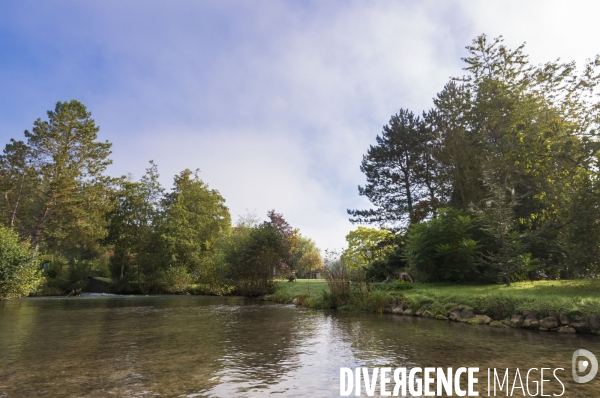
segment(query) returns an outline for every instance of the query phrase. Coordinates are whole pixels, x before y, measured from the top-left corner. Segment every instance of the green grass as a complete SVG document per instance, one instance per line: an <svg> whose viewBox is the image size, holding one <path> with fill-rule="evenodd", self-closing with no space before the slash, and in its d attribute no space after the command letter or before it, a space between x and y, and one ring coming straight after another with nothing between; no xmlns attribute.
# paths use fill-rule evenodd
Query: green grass
<svg viewBox="0 0 600 398"><path fill-rule="evenodd" d="M537 296L552 297L558 296L565 297L579 297L600 298L600 280L584 279L582 280L542 281L528 282L519 282L513 283L510 287L503 284L485 285L481 285L467 284L463 285L453 284L425 284L415 283L414 288L411 292L416 293L418 292L423 293L441 295L465 296L486 295L492 294L499 295L510 295L514 297L528 297L533 295Z"/></svg>
<svg viewBox="0 0 600 398"><path fill-rule="evenodd" d="M112 283L113 282L111 278L103 277L94 277L94 279L95 279L109 283Z"/></svg>
<svg viewBox="0 0 600 398"><path fill-rule="evenodd" d="M453 307L469 308L497 319L515 313L521 313L526 310L536 311L545 314L556 312L575 315L586 315L600 312L600 280L583 280L543 281L514 283L509 287L505 285L486 285L426 284L415 283L413 289L403 292L404 297L412 302L413 306L420 306L436 310L440 313Z"/></svg>
<svg viewBox="0 0 600 398"><path fill-rule="evenodd" d="M280 281L276 282L276 292L280 292L290 296L295 297L303 294L307 294L311 296L321 296L323 291L329 292L329 288L325 279L298 279L294 282Z"/></svg>
<svg viewBox="0 0 600 398"><path fill-rule="evenodd" d="M386 307L390 308L400 303L410 306L413 310L426 309L437 315L447 315L448 311L455 308L468 309L480 314L485 314L495 319L499 320L527 310L537 312L543 316L553 312L563 313L571 316L578 315L600 314L600 280L587 280L576 280L523 282L514 283L509 287L501 284L487 285L435 283L414 283L412 289L402 290L387 290L383 295L373 291L367 296L355 297L348 303L342 304L344 310L348 305L359 310L375 311L380 312L382 307L381 300L387 299ZM323 292L329 293L329 289L325 280L299 280L295 282L276 282L276 291L272 299L277 302L290 303L296 296L303 302L307 302L318 308L317 301L323 296Z"/></svg>

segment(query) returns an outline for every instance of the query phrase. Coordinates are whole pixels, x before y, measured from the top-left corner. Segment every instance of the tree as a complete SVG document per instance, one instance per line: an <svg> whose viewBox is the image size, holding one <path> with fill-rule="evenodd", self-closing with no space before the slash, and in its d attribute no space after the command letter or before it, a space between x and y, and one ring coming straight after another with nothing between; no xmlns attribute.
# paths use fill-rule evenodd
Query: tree
<svg viewBox="0 0 600 398"><path fill-rule="evenodd" d="M311 275L311 273L323 268L323 261L319 253L315 251L310 251L303 254L298 261L297 266L302 273Z"/></svg>
<svg viewBox="0 0 600 398"><path fill-rule="evenodd" d="M366 279L373 281L378 281L391 280L399 278L401 272L406 270L408 263L405 257L405 244L406 239L404 234L390 234L377 244L378 249L379 248L386 253L381 256L367 266L365 273Z"/></svg>
<svg viewBox="0 0 600 398"><path fill-rule="evenodd" d="M463 175L469 175L469 184L454 183L454 198L463 198L458 206L464 209L486 198L487 192L484 182L488 185L511 187L519 199L514 208L515 233L520 233L543 269L556 268L561 261L565 267L581 250L563 240L571 235L565 233L578 217L580 210L573 207L582 197L593 198L595 194L580 196L583 192L594 186L599 145L597 135L600 118L600 108L595 94L600 83L600 57L587 62L580 74L573 63L549 62L539 66L531 66L522 46L512 50L505 46L501 37L491 40L482 34L467 49L470 55L465 59L468 75L460 79L463 100L460 107L449 108L436 105L461 122L454 130L465 132L461 135L451 132L450 137L456 140L455 144L471 162L462 162ZM448 141L444 141L445 159L451 158ZM493 176L493 180L486 178L485 173ZM589 204L583 207L592 210Z"/></svg>
<svg viewBox="0 0 600 398"><path fill-rule="evenodd" d="M470 122L472 97L470 89L451 80L434 100L435 107L426 114L426 122L434 132L437 141L433 150L435 159L439 162L439 184L443 189L443 193L453 207L466 209L473 203L477 203L484 195L485 190L481 182L481 166L485 157L485 145L486 139L481 137L471 126Z"/></svg>
<svg viewBox="0 0 600 398"><path fill-rule="evenodd" d="M139 182L125 180L121 182L120 189L115 192L114 197L115 206L108 215L108 233L105 243L112 246L114 254L111 259L113 267L113 279L125 282L131 279L136 279L140 290L145 291L149 288L148 283L158 266L161 258L157 227L161 214L161 201L164 190L158 181L159 177L157 166L151 161L146 173Z"/></svg>
<svg viewBox="0 0 600 398"><path fill-rule="evenodd" d="M31 162L31 149L22 141L11 140L6 146L1 157L0 155L0 189L3 194L4 200L0 205L3 222L11 229L19 225L19 219L20 211L23 207L23 203L27 194L30 192L33 173Z"/></svg>
<svg viewBox="0 0 600 398"><path fill-rule="evenodd" d="M299 249L299 230L292 227L285 219L282 214L278 213L277 214L274 209L267 213L269 220L267 224L271 226L275 231L281 235L287 254L283 259L282 270L290 271L294 266L294 258Z"/></svg>
<svg viewBox="0 0 600 398"><path fill-rule="evenodd" d="M164 220L161 226L161 236L164 241L168 256L167 260L170 265L186 267L190 272L201 267L203 257L210 252L219 237L231 229L231 219L229 210L225 205L225 200L218 191L211 189L198 177L198 169L195 173L188 169L175 176L172 192L168 193L163 201L164 213Z"/></svg>
<svg viewBox="0 0 600 398"><path fill-rule="evenodd" d="M421 279L436 281L450 281L454 282L477 279L477 259L479 255L478 244L473 238L472 233L474 226L470 217L457 210L447 208L438 210L437 217L411 226L408 232L405 250L405 254L412 272L416 273Z"/></svg>
<svg viewBox="0 0 600 398"><path fill-rule="evenodd" d="M527 266L537 265L539 275L545 272L554 276L563 275L591 275L598 266L593 255L600 246L600 237L591 221L595 219L599 196L597 179L600 149L600 106L597 95L600 82L600 55L587 62L579 72L574 63L549 62L538 66L531 65L522 45L514 49L506 47L501 37L491 40L482 34L467 47L468 56L464 58L466 75L449 82L434 100L434 107L420 120L405 110L392 118L377 141L378 145L370 147L363 160L361 169L367 177L367 184L359 189L359 193L368 197L375 207L368 210L349 210L353 222L376 223L398 229L435 216L434 209L441 206L466 211L489 197L489 186L510 187L519 199L512 209L512 225L520 243L528 247L531 259Z"/></svg>
<svg viewBox="0 0 600 398"><path fill-rule="evenodd" d="M367 184L363 187L359 186L359 194L367 197L376 208L365 210L348 210L352 223L373 223L383 226L406 228L409 224L423 217L422 212L417 211L418 203L423 202L422 207L436 206L440 199L437 179L438 167L431 151L434 140L432 132L420 118L407 110L401 109L398 114L392 116L388 125L384 126L381 136L376 137L377 145L370 147L361 164L361 171L367 176ZM426 202L430 205L423 206Z"/></svg>
<svg viewBox="0 0 600 398"><path fill-rule="evenodd" d="M257 227L234 233L225 252L225 261L227 265L226 277L235 288L237 294L254 297L270 293L274 290L273 281L274 275L284 267L284 262L289 256L289 248L282 234L269 223L265 222Z"/></svg>
<svg viewBox="0 0 600 398"><path fill-rule="evenodd" d="M4 299L24 296L36 290L41 281L41 276L37 259L37 253L30 249L29 245L20 241L19 237L14 231L0 225L0 299Z"/></svg>
<svg viewBox="0 0 600 398"><path fill-rule="evenodd" d="M107 187L111 181L102 174L111 162L108 158L111 145L108 141L102 142L97 141L98 128L84 105L74 99L68 102L58 102L53 112L48 110L48 121L36 120L31 132L25 130L29 151L22 150L25 157L24 164L31 164L35 173L36 183L29 199L29 220L22 220L25 235L29 237L36 251L42 241L56 248L76 247L93 248L105 233L104 216L109 207Z"/></svg>
<svg viewBox="0 0 600 398"><path fill-rule="evenodd" d="M533 265L529 254L525 254L522 237L515 228L516 224L514 209L518 203L514 189L504 184L495 183L494 175L490 172L484 174L484 182L489 191L489 196L483 200L481 206L472 208L483 230L493 238L495 244L494 250L483 254L483 262L509 286L514 279L516 274L523 271L528 271L527 266Z"/></svg>
<svg viewBox="0 0 600 398"><path fill-rule="evenodd" d="M311 273L323 268L323 260L318 249L312 240L299 234L298 237L298 248L291 263L293 268L297 269L300 277L305 277L308 275L310 278Z"/></svg>
<svg viewBox="0 0 600 398"><path fill-rule="evenodd" d="M389 231L384 229L379 229L359 227L355 230L350 232L346 235L346 240L348 244L348 248L344 250L341 256L341 261L351 269L356 269L367 266L375 261L384 259L393 250L391 246L385 245L379 245L393 234Z"/></svg>

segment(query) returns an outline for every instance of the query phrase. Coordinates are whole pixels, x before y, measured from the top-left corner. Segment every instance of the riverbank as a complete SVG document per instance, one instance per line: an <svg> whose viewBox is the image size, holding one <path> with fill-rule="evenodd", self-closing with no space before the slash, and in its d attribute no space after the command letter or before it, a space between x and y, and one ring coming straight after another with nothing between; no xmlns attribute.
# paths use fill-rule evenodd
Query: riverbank
<svg viewBox="0 0 600 398"><path fill-rule="evenodd" d="M514 283L510 287L503 285L457 285L445 284L377 285L369 291L355 292L342 300L332 296L325 280L299 280L295 282L277 282L275 293L267 299L282 303L293 303L313 308L336 308L349 311L365 311L389 313L406 316L419 316L435 318L439 320L461 322L469 324L485 324L495 327L525 328L564 333L587 333L600 334L600 281L592 280L543 281Z"/></svg>

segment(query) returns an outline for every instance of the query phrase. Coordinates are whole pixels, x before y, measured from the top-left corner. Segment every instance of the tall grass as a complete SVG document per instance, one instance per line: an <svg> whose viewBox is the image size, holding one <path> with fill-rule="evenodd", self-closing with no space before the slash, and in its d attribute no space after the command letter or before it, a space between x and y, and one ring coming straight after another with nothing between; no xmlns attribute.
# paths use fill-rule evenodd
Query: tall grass
<svg viewBox="0 0 600 398"><path fill-rule="evenodd" d="M324 293L324 298L333 302L337 302L336 306L343 305L348 302L351 294L350 277L349 270L341 261L337 260L329 264L327 269L324 273L325 279L329 288L329 293Z"/></svg>

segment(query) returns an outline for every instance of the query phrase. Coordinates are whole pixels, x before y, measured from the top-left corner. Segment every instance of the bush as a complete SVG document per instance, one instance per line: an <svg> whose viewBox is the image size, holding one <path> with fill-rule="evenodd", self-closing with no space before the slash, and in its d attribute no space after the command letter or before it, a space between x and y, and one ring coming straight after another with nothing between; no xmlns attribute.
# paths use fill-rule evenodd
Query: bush
<svg viewBox="0 0 600 398"><path fill-rule="evenodd" d="M477 242L472 237L471 233L473 225L470 217L465 215L460 211L452 209L442 209L437 212L437 217L422 223L412 225L408 233L405 253L408 259L410 268L414 270L414 275L424 275L427 280L440 281L450 281L455 282L475 279L477 275L476 260L479 255L479 248Z"/></svg>
<svg viewBox="0 0 600 398"><path fill-rule="evenodd" d="M233 235L225 250L224 257L227 269L225 274L229 285L235 286L235 293L241 295L249 297L258 297L267 294L272 294L275 290L273 279L276 271L280 270L289 250L281 234L268 224L264 223L259 226Z"/></svg>
<svg viewBox="0 0 600 398"><path fill-rule="evenodd" d="M397 234L392 240L393 250L386 255L383 259L376 260L367 266L366 271L366 278L370 281L382 281L387 279L392 280L397 279L401 271L404 271L408 265L404 254L405 248L405 239L404 235Z"/></svg>
<svg viewBox="0 0 600 398"><path fill-rule="evenodd" d="M36 253L29 248L28 244L20 242L18 235L13 231L0 225L0 299L4 299L18 297L27 295L37 289L42 279L38 264Z"/></svg>
<svg viewBox="0 0 600 398"><path fill-rule="evenodd" d="M186 293L190 290L193 280L190 274L184 266L175 266L173 267L169 267L164 273L164 288L166 292L179 294Z"/></svg>
<svg viewBox="0 0 600 398"><path fill-rule="evenodd" d="M323 294L324 301L332 304L332 307L336 307L345 303L349 300L351 293L350 275L348 269L340 260L336 260L327 264L327 268L324 273L325 278L330 290L330 294Z"/></svg>
<svg viewBox="0 0 600 398"><path fill-rule="evenodd" d="M366 309L372 311L370 312L375 312L382 313L385 308L388 301L389 294L384 291L376 290L378 291L372 291L368 297L367 302L368 307Z"/></svg>

